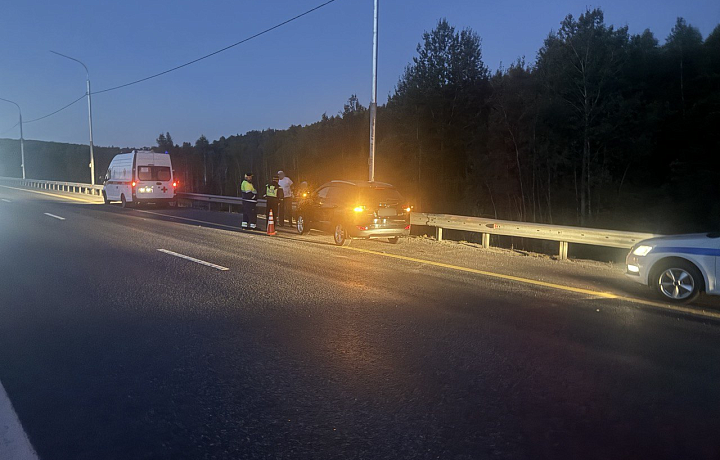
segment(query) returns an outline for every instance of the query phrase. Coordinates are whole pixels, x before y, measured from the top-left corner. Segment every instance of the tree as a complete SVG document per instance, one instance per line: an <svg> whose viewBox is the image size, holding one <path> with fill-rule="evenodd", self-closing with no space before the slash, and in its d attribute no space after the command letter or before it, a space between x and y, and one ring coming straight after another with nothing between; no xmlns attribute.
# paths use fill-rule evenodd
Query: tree
<svg viewBox="0 0 720 460"><path fill-rule="evenodd" d="M703 41L700 31L696 28L687 24L683 18L677 18L676 24L672 29L666 41L665 48L670 55L672 60L677 64L677 71L679 86L679 92L681 99L681 109L684 117L686 108L685 93L685 76L688 71L687 66L691 64L697 65L697 57L700 52Z"/></svg>
<svg viewBox="0 0 720 460"><path fill-rule="evenodd" d="M628 40L627 27L616 29L605 25L603 12L599 9L587 10L575 20L571 14L566 17L557 33L550 33L538 55L538 68L541 78L551 100L556 98L562 101L570 110L566 112L555 104L550 105L551 111L564 114L564 122L571 124L575 139L575 145L579 144L580 155L578 192L580 224L585 224L587 219L592 213L592 190L595 183L593 156L599 152L599 146L602 142L598 135L598 125L610 115L618 74L625 59Z"/></svg>
<svg viewBox="0 0 720 460"><path fill-rule="evenodd" d="M160 133L156 140L157 146L156 150L161 153L167 152L171 153L174 149L174 144L171 136L169 132L164 133L166 134Z"/></svg>
<svg viewBox="0 0 720 460"><path fill-rule="evenodd" d="M458 32L443 18L432 31L423 33L423 41L417 47L417 55L406 69L388 103L389 109L395 112L395 120L404 119L406 123L397 123L404 145L414 146L416 178L419 188L417 195L420 201L429 199L424 182L432 176L438 178L439 187L433 188L433 193L454 198L446 202L455 202L465 194L469 167L477 153L479 132L483 125L482 113L489 93L487 68L482 60L480 36L468 29Z"/></svg>
<svg viewBox="0 0 720 460"><path fill-rule="evenodd" d="M208 178L207 163L207 156L209 149L210 144L207 138L202 134L195 143L195 149L198 154L202 156L203 160L203 183L204 187L207 187Z"/></svg>

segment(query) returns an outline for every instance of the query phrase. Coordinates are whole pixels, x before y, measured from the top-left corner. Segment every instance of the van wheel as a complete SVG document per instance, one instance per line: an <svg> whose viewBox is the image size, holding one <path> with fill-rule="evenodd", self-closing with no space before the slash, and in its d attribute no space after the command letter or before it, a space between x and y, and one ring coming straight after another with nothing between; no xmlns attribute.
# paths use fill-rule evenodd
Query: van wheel
<svg viewBox="0 0 720 460"><path fill-rule="evenodd" d="M391 237L393 238L388 238L388 242L391 244L399 244L401 240L400 241L400 237Z"/></svg>
<svg viewBox="0 0 720 460"><path fill-rule="evenodd" d="M334 228L334 234L333 232L334 240L335 244L339 246L346 246L350 243L350 239L345 228L342 223L337 223Z"/></svg>
<svg viewBox="0 0 720 460"><path fill-rule="evenodd" d="M128 203L127 202L124 194L121 194L121 206L122 208L126 208L128 207Z"/></svg>
<svg viewBox="0 0 720 460"><path fill-rule="evenodd" d="M704 280L699 270L692 264L684 260L670 260L663 263L653 270L651 280L652 285L659 297L665 301L676 303L689 303L696 299L704 288Z"/></svg>
<svg viewBox="0 0 720 460"><path fill-rule="evenodd" d="M298 233L302 235L306 234L310 231L310 227L309 222L305 219L304 215L301 214L297 216L296 221L296 228Z"/></svg>
<svg viewBox="0 0 720 460"><path fill-rule="evenodd" d="M105 204L110 204L110 200L108 200L107 196L105 191L102 191L102 195L104 203Z"/></svg>

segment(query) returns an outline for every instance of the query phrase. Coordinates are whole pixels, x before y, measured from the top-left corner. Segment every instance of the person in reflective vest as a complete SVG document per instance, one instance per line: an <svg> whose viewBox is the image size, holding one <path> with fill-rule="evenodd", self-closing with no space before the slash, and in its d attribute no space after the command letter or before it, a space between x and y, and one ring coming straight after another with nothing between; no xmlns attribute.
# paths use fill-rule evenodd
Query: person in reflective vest
<svg viewBox="0 0 720 460"><path fill-rule="evenodd" d="M243 212L242 229L257 229L257 216L256 212L257 192L252 182L253 178L253 173L247 173L244 180L241 185L241 195L243 199Z"/></svg>
<svg viewBox="0 0 720 460"><path fill-rule="evenodd" d="M269 222L269 211L272 210L274 219L275 219L276 223L278 218L279 204L283 198L283 190L278 184L279 177L275 175L270 183L266 184L266 188L265 197L267 201L266 210L268 222Z"/></svg>

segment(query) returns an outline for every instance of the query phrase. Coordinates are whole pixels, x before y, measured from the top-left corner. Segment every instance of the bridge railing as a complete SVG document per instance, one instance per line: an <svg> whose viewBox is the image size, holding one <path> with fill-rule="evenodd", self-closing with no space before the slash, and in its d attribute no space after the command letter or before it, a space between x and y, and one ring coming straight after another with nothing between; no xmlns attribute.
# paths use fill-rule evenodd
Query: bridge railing
<svg viewBox="0 0 720 460"><path fill-rule="evenodd" d="M187 201L207 204L209 209L211 209L211 204L216 203L225 204L229 205L229 210L232 211L232 206L237 206L237 210L241 209L244 199L239 197L203 194L183 192L178 192L176 196L178 200L183 200ZM257 207L266 207L266 199L257 199Z"/></svg>
<svg viewBox="0 0 720 460"><path fill-rule="evenodd" d="M29 179L27 179L0 177L0 181L12 183L16 185L31 188L60 191L97 196L101 196L102 185L94 185L83 183Z"/></svg>
<svg viewBox="0 0 720 460"><path fill-rule="evenodd" d="M482 247L490 248L490 235L497 235L554 241L559 243L558 255L560 259L566 259L570 243L629 249L640 241L661 235L645 233L589 228L509 221L486 218L443 214L437 214L413 212L410 220L412 225L428 226L436 228L437 241L442 241L444 229L481 233ZM94 185L69 182L11 178L0 177L0 181L13 183L20 186L85 194L101 196L102 185ZM180 200L207 204L209 209L213 203L228 204L230 211L234 205L240 210L244 199L238 197L180 192L176 196ZM258 207L262 208L266 207L266 200L258 199Z"/></svg>
<svg viewBox="0 0 720 460"><path fill-rule="evenodd" d="M654 234L578 227L508 221L494 219L442 214L416 213L411 213L411 225L418 225L435 227L437 240L442 241L443 235L443 229L448 229L474 232L482 234L482 246L486 248L490 247L490 235L498 235L555 241L559 243L559 259L566 259L570 243L629 249L642 240L658 236Z"/></svg>

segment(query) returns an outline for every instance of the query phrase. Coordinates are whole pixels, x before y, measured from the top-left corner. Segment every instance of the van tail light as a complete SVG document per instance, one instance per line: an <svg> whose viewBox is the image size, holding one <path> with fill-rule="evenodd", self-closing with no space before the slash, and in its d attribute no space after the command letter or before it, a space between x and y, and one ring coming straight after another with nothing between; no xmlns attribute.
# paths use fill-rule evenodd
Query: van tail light
<svg viewBox="0 0 720 460"><path fill-rule="evenodd" d="M177 187L178 183L176 180L175 182L173 182L172 186L175 187Z"/></svg>
<svg viewBox="0 0 720 460"><path fill-rule="evenodd" d="M134 181L131 182L132 187L135 187L136 186L136 182Z"/></svg>
<svg viewBox="0 0 720 460"><path fill-rule="evenodd" d="M405 226L405 230L410 230L411 226L410 224L409 224Z"/></svg>

